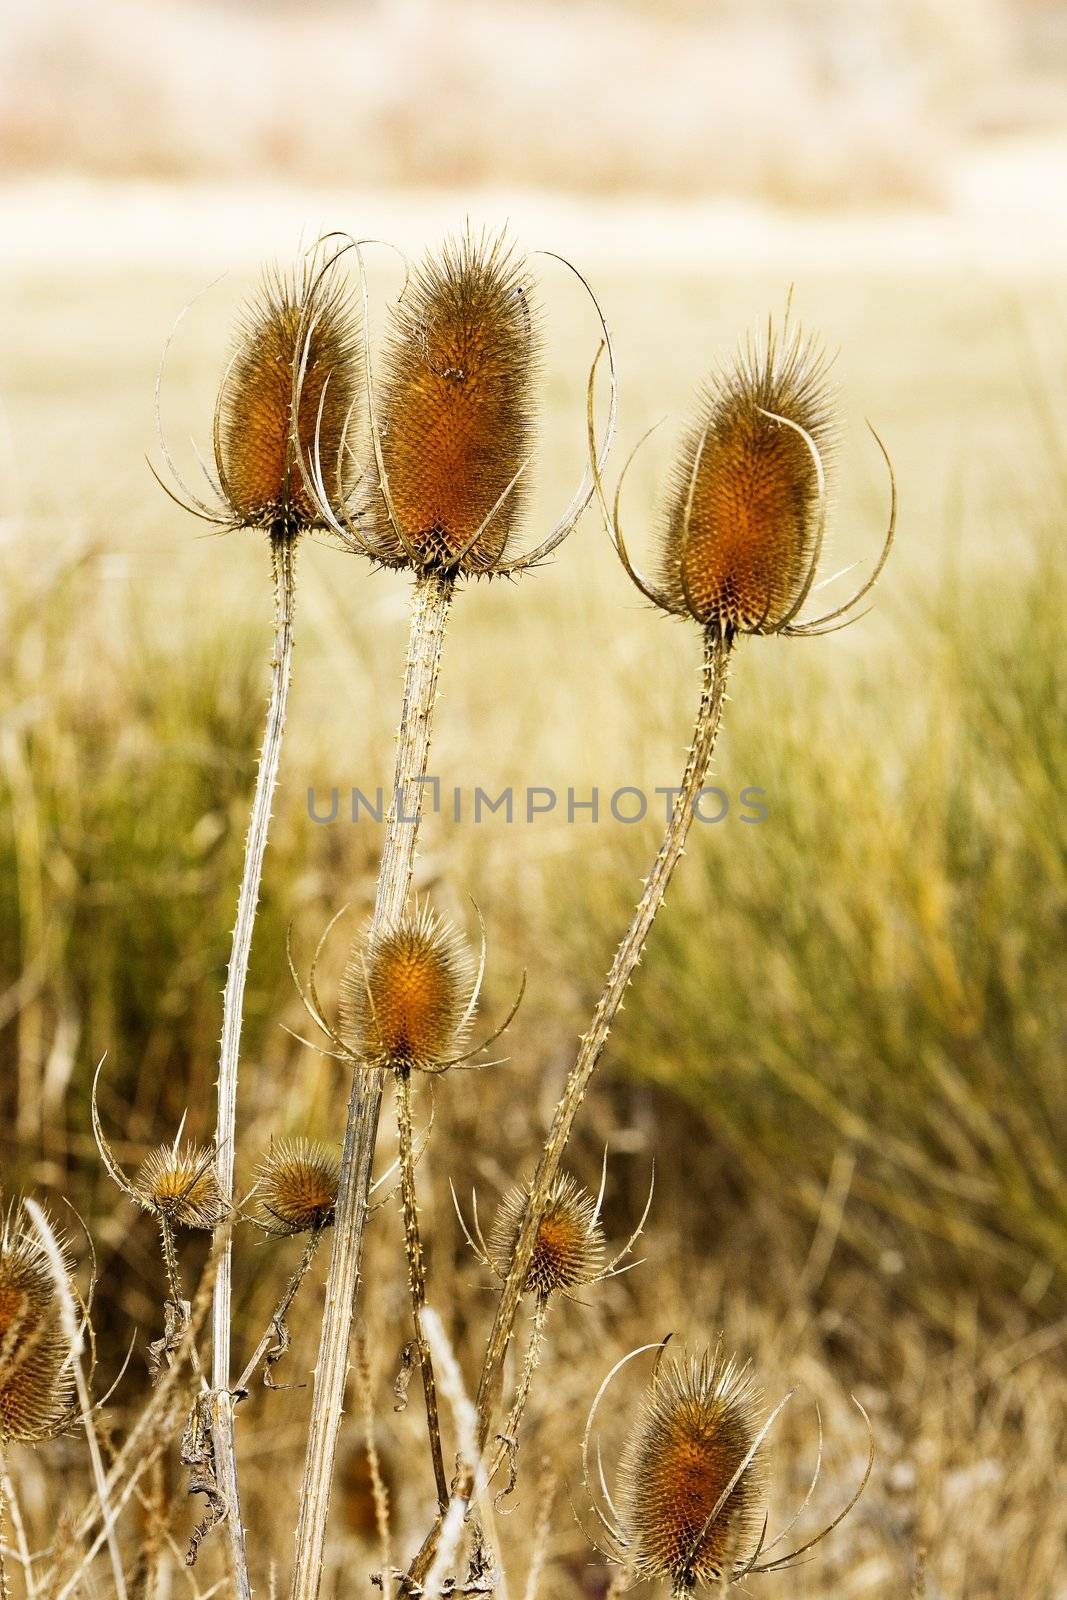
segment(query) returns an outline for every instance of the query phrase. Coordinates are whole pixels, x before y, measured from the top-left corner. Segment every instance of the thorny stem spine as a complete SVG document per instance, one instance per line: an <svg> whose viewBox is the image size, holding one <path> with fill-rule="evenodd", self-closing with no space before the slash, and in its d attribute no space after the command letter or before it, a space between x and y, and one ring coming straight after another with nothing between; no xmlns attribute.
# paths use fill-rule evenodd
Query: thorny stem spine
<svg viewBox="0 0 1067 1600"><path fill-rule="evenodd" d="M280 1322L284 1320L311 1265L324 1231L323 1226L317 1226L312 1231L307 1241L300 1261L278 1303L265 1332L234 1387L234 1395L240 1398L245 1394L259 1364L277 1337L276 1331Z"/></svg>
<svg viewBox="0 0 1067 1600"><path fill-rule="evenodd" d="M627 931L617 949L588 1031L581 1038L577 1055L558 1104L535 1174L485 1353L477 1397L479 1448L484 1451L502 1387L504 1359L509 1345L540 1220L578 1112L668 886L673 871L682 854L693 815L693 807L706 776L721 719L727 681L731 641L709 626L705 631L701 698L687 763L662 843ZM439 1521L422 1545L410 1569L409 1580L420 1584L432 1560L440 1525ZM453 1492L469 1499L473 1483L456 1481Z"/></svg>
<svg viewBox="0 0 1067 1600"><path fill-rule="evenodd" d="M519 1382L501 1438L501 1445L489 1476L491 1480L509 1454L512 1462L511 1474L503 1492L508 1494L514 1486L514 1465L517 1449L518 1434L528 1401L533 1379L540 1360L550 1296L539 1292L536 1299L529 1340Z"/></svg>
<svg viewBox="0 0 1067 1600"><path fill-rule="evenodd" d="M320 1584L334 1460L342 1410L374 1152L386 1070L354 1068L342 1155L331 1261L329 1269L298 1522L291 1600L316 1600ZM379 874L372 930L394 923L403 912L414 868L425 779L443 639L454 586L453 577L427 571L415 578L401 718L398 733L393 792Z"/></svg>
<svg viewBox="0 0 1067 1600"><path fill-rule="evenodd" d="M426 1409L429 1440L439 1507L443 1511L448 1507L449 1489L443 1458L437 1392L431 1352L422 1330L422 1315L426 1304L424 1259L418 1218L412 1126L411 1068L399 1067L396 1071L396 1104L401 1174L402 1208L414 1327Z"/></svg>
<svg viewBox="0 0 1067 1600"><path fill-rule="evenodd" d="M237 1085L244 996L254 922L280 757L292 663L296 549L294 532L282 523L271 529L271 553L275 582L275 627L270 695L248 833L224 996L218 1082L218 1109L215 1141L217 1181L223 1207L228 1211L233 1198ZM225 1238L214 1289L212 1324L212 1386L219 1397L212 1411L216 1421L214 1445L220 1485L228 1506L227 1523L238 1600L250 1600L251 1590L240 1507L233 1427L233 1397L230 1391L230 1334L232 1287L232 1237Z"/></svg>

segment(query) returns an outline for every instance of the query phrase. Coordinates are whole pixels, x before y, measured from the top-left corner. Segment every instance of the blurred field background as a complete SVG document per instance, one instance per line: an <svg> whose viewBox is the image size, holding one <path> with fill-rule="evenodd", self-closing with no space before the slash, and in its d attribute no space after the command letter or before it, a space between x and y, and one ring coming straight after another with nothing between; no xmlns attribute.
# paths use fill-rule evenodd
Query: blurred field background
<svg viewBox="0 0 1067 1600"><path fill-rule="evenodd" d="M152 483L153 389L162 342L184 304L163 396L164 425L192 480L237 306L263 257L286 257L325 225L388 237L414 255L469 217L573 258L595 285L615 334L621 379L619 461L648 425L667 415L630 477L628 524L643 554L654 544L657 489L697 381L786 298L835 351L842 421L826 574L871 555L884 529L888 488L862 419L871 416L893 455L902 501L898 545L871 616L825 641L749 640L739 652L715 777L734 804L722 824L697 827L582 1121L573 1163L590 1183L608 1143L610 1229L624 1238L659 1170L645 1266L557 1316L529 1427L517 1513L500 1524L514 1591L524 1582L543 1456L582 1505L576 1421L623 1350L672 1329L695 1349L723 1334L761 1369L770 1399L801 1383L776 1444L778 1511L802 1499L815 1451L814 1394L825 1412L829 1460L817 1504L832 1509L862 1470L864 1437L849 1390L872 1412L880 1453L869 1495L816 1563L765 1584L768 1595L1060 1600L1067 1595L1062 1449L1067 1423L1067 1214L1063 979L1065 920L1065 460L1067 7L1055 3L472 5L104 4L90 11L49 2L10 8L0 58L0 1112L0 1183L77 1203L98 1243L101 1382L116 1373L132 1326L142 1334L114 1414L135 1403L162 1296L155 1240L100 1174L87 1119L92 1067L107 1052L101 1109L127 1165L172 1132L186 1107L196 1136L210 1136L222 985L266 688L271 594L266 551L255 537L206 538ZM490 930L489 1015L530 975L505 1066L443 1083L423 1168L433 1288L471 1380L490 1288L463 1245L447 1189L478 1187L484 1212L527 1170L662 822L469 819L474 785L601 793L675 781L698 688L698 640L640 604L590 514L550 568L515 585L471 586L454 607L432 769L467 797L467 821L429 820L417 884L471 927L473 894ZM319 543L301 553L295 685L249 986L237 1170L245 1179L272 1133L341 1139L347 1084L281 1027L303 1028L283 954L287 924L304 967L325 922L347 900L353 926L371 904L380 833L371 821L312 824L306 794L388 783L406 624L407 584ZM547 356L531 537L563 508L583 461L584 384L596 326L564 269L538 260ZM400 1556L429 1516L416 1407L395 1417L390 1389L407 1326L396 1207L376 1219L364 1312ZM251 1398L241 1422L255 1565L289 1560L308 1391ZM355 1416L330 1555L332 1594L364 1592L375 1549ZM82 1446L73 1440L13 1457L35 1543L56 1537L57 1481L80 1482ZM542 1594L602 1596L605 1586L560 1483ZM267 1320L291 1247L247 1238L238 1257L240 1337L251 1344ZM314 1360L317 1314L306 1290L287 1375L302 1379ZM191 1523L173 1458L157 1488L181 1546ZM767 822L742 826L736 800L746 785L766 790ZM384 253L372 268L377 325L399 275ZM152 1595L185 1591L165 1549ZM344 951L340 929L319 975L327 993Z"/></svg>

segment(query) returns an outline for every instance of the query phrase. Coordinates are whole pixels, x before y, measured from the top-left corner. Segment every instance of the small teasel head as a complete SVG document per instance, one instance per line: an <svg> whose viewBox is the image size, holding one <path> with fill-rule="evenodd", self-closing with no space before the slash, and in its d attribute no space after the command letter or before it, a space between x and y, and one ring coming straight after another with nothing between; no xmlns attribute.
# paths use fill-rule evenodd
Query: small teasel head
<svg viewBox="0 0 1067 1600"><path fill-rule="evenodd" d="M180 1143L180 1137L171 1145L161 1145L145 1157L131 1185L132 1195L143 1208L178 1229L211 1230L219 1223L223 1208L216 1177L214 1150L189 1143Z"/></svg>
<svg viewBox="0 0 1067 1600"><path fill-rule="evenodd" d="M324 1145L301 1138L273 1142L255 1171L255 1222L267 1232L287 1236L321 1230L333 1223L339 1183L339 1162L335 1154Z"/></svg>
<svg viewBox="0 0 1067 1600"><path fill-rule="evenodd" d="M52 1437L62 1430L73 1417L74 1385L53 1268L43 1245L20 1225L18 1212L12 1208L0 1220L0 1443L11 1441L37 1442ZM65 1270L73 1269L64 1255Z"/></svg>
<svg viewBox="0 0 1067 1600"><path fill-rule="evenodd" d="M572 1290L592 1283L606 1274L606 1240L599 1218L600 1202L568 1173L555 1178L536 1232L531 1259L523 1283L524 1292L545 1298L557 1291ZM503 1199L488 1235L487 1260L498 1276L505 1277L511 1266L516 1242L530 1196L529 1184L512 1189Z"/></svg>
<svg viewBox="0 0 1067 1600"><path fill-rule="evenodd" d="M437 1073L464 1058L463 1052L477 991L470 951L456 928L425 905L393 925L356 944L350 954L340 984L338 1034L346 1049L369 1065Z"/></svg>
<svg viewBox="0 0 1067 1600"><path fill-rule="evenodd" d="M539 345L531 279L526 262L500 237L468 233L447 242L439 256L427 258L416 270L392 317L377 405L379 488L372 502L370 547L383 563L489 575L502 563L523 506L524 470L532 452L534 427L532 385L539 361Z"/></svg>
<svg viewBox="0 0 1067 1600"><path fill-rule="evenodd" d="M327 491L344 501L353 489L353 459L348 446L348 427L359 393L358 322L348 290L336 269L316 250L289 273L269 269L238 320L232 357L220 390L215 433L216 471L235 525L296 533L325 523L315 490L315 475L321 470Z"/></svg>
<svg viewBox="0 0 1067 1600"><path fill-rule="evenodd" d="M663 1361L659 1366L624 1449L620 1467L620 1526L631 1562L644 1578L670 1580L674 1594L681 1595L731 1577L756 1545L762 1524L763 1466L759 1450L761 1397L750 1371L715 1351L696 1359Z"/></svg>
<svg viewBox="0 0 1067 1600"><path fill-rule="evenodd" d="M832 417L826 380L826 360L819 346L799 332L780 340L770 329L765 344L750 343L704 392L674 468L662 535L662 583L673 609L723 633L774 633L794 617L807 592L820 545L825 493L821 464L831 439Z"/></svg>

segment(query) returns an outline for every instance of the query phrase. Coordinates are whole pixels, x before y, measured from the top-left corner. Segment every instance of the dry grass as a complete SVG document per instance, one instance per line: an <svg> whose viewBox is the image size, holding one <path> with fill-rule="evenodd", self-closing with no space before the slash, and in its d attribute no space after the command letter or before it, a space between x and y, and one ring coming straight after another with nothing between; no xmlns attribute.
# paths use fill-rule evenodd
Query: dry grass
<svg viewBox="0 0 1067 1600"><path fill-rule="evenodd" d="M653 1153L661 1170L646 1265L556 1311L523 1433L523 1481L499 1529L513 1593L521 1593L534 1539L541 1457L559 1472L540 1595L603 1595L606 1580L567 1504L582 1506L576 1422L614 1358L672 1329L696 1351L717 1335L757 1362L769 1397L803 1385L774 1431L775 1517L801 1499L816 1437L809 1396L823 1406L828 1458L810 1523L839 1504L862 1471L865 1437L848 1389L871 1411L880 1453L870 1492L818 1561L766 1590L803 1597L908 1597L922 1550L930 1600L1043 1600L1065 1593L1063 1499L1055 1491L1057 1443L1066 1425L1062 1060L1053 967L1064 915L1060 664L1062 472L1042 434L1059 401L1028 405L1029 345L1000 291L978 282L827 271L799 285L801 309L841 346L850 425L840 470L839 565L862 554L881 519L882 488L856 415L870 410L891 445L907 508L897 563L874 616L840 640L750 643L741 657L715 782L767 789L767 824L698 829L586 1112L573 1165L595 1191L601 1139L613 1144L606 1228L621 1243L641 1210ZM191 1109L190 1136L209 1136L221 982L261 715L267 590L261 550L239 537L198 542L137 465L149 437L153 358L170 309L195 286L168 278L52 274L4 282L15 317L3 381L12 442L3 509L0 927L4 1184L70 1193L99 1243L101 1386L116 1372L126 1328L158 1332L161 1281L151 1218L137 1219L101 1180L87 1121L91 1066L108 1050L101 1109L127 1171ZM486 1211L530 1166L573 1043L660 821L568 825L557 815L536 824L430 822L418 879L467 927L466 889L482 903L493 934L486 1011L506 1011L524 963L532 978L504 1068L450 1082L420 1174L431 1285L468 1380L493 1305L491 1280L466 1251L447 1190L477 1184ZM697 690L697 651L678 627L638 608L591 521L534 586L472 591L452 624L434 766L467 790L539 783L578 791L671 782ZM346 1087L335 1065L302 1048L276 1024L303 1025L283 962L286 920L305 954L341 900L368 908L380 837L372 824L311 826L305 788L383 782L393 735L405 585L324 548L305 551L298 682L251 972L237 1176L245 1182L272 1135L339 1139ZM623 361L626 432L688 399L697 345L714 355L752 316L781 301L786 273L756 279L600 277ZM394 1414L391 1391L410 1317L395 1215L372 1228L366 1332L382 1475L391 1490L393 1559L403 1560L433 1511L418 1404ZM308 1392L255 1393L243 1408L246 1513L260 1572L288 1563ZM580 313L559 296L545 451L532 503L547 520L581 455ZM354 1386L327 1587L338 1596L381 1560ZM91 1489L74 1440L11 1455L31 1547L65 1543L55 1484ZM174 365L173 413L204 417L236 288L225 288L192 319ZM273 1239L238 1251L238 1362L264 1330L301 1242ZM129 1521L180 1594L179 1551L193 1523L171 1451ZM299 1383L314 1359L319 1263L289 1319L294 1343L274 1377ZM141 1349L108 1414L118 1444L143 1371ZM630 525L647 530L653 457L634 477ZM324 962L324 988L339 979L345 939ZM207 1589L220 1556L205 1545L200 1583Z"/></svg>

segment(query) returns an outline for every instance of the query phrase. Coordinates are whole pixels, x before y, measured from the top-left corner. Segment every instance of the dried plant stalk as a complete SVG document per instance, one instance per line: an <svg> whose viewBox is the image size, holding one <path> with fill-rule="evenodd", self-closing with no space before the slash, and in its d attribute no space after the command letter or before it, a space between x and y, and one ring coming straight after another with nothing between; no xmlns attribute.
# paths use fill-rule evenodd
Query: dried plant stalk
<svg viewBox="0 0 1067 1600"><path fill-rule="evenodd" d="M720 722L727 681L730 645L716 629L705 629L702 692L690 752L665 835L629 927L618 948L588 1032L582 1036L579 1051L559 1101L532 1183L486 1350L477 1397L479 1454L485 1450L501 1395L504 1362L535 1249L541 1217L548 1202L575 1119L685 843L693 815L693 809L708 770ZM441 1523L437 1523L417 1555L408 1574L413 1582L421 1582L433 1561ZM457 1481L452 1493L469 1498L473 1483Z"/></svg>
<svg viewBox="0 0 1067 1600"><path fill-rule="evenodd" d="M223 1206L230 1207L233 1196L237 1082L244 995L253 929L274 793L278 774L292 664L296 550L294 537L286 527L276 527L271 533L271 551L275 580L275 627L271 682L264 736L254 796L223 1003L216 1134L217 1183ZM233 1398L230 1388L230 1332L232 1289L232 1238L227 1232L219 1262L212 1312L212 1387L219 1392L215 1446L222 1487L229 1510L227 1521L239 1600L252 1600L240 1511L233 1437Z"/></svg>
<svg viewBox="0 0 1067 1600"><path fill-rule="evenodd" d="M350 1338L380 1111L387 1074L386 1070L354 1068L342 1157L338 1201L302 1487L291 1593L292 1600L316 1600L321 1575L332 1477L348 1367ZM447 575L425 570L416 577L394 779L371 932L396 923L403 913L414 867L442 647L455 581Z"/></svg>

